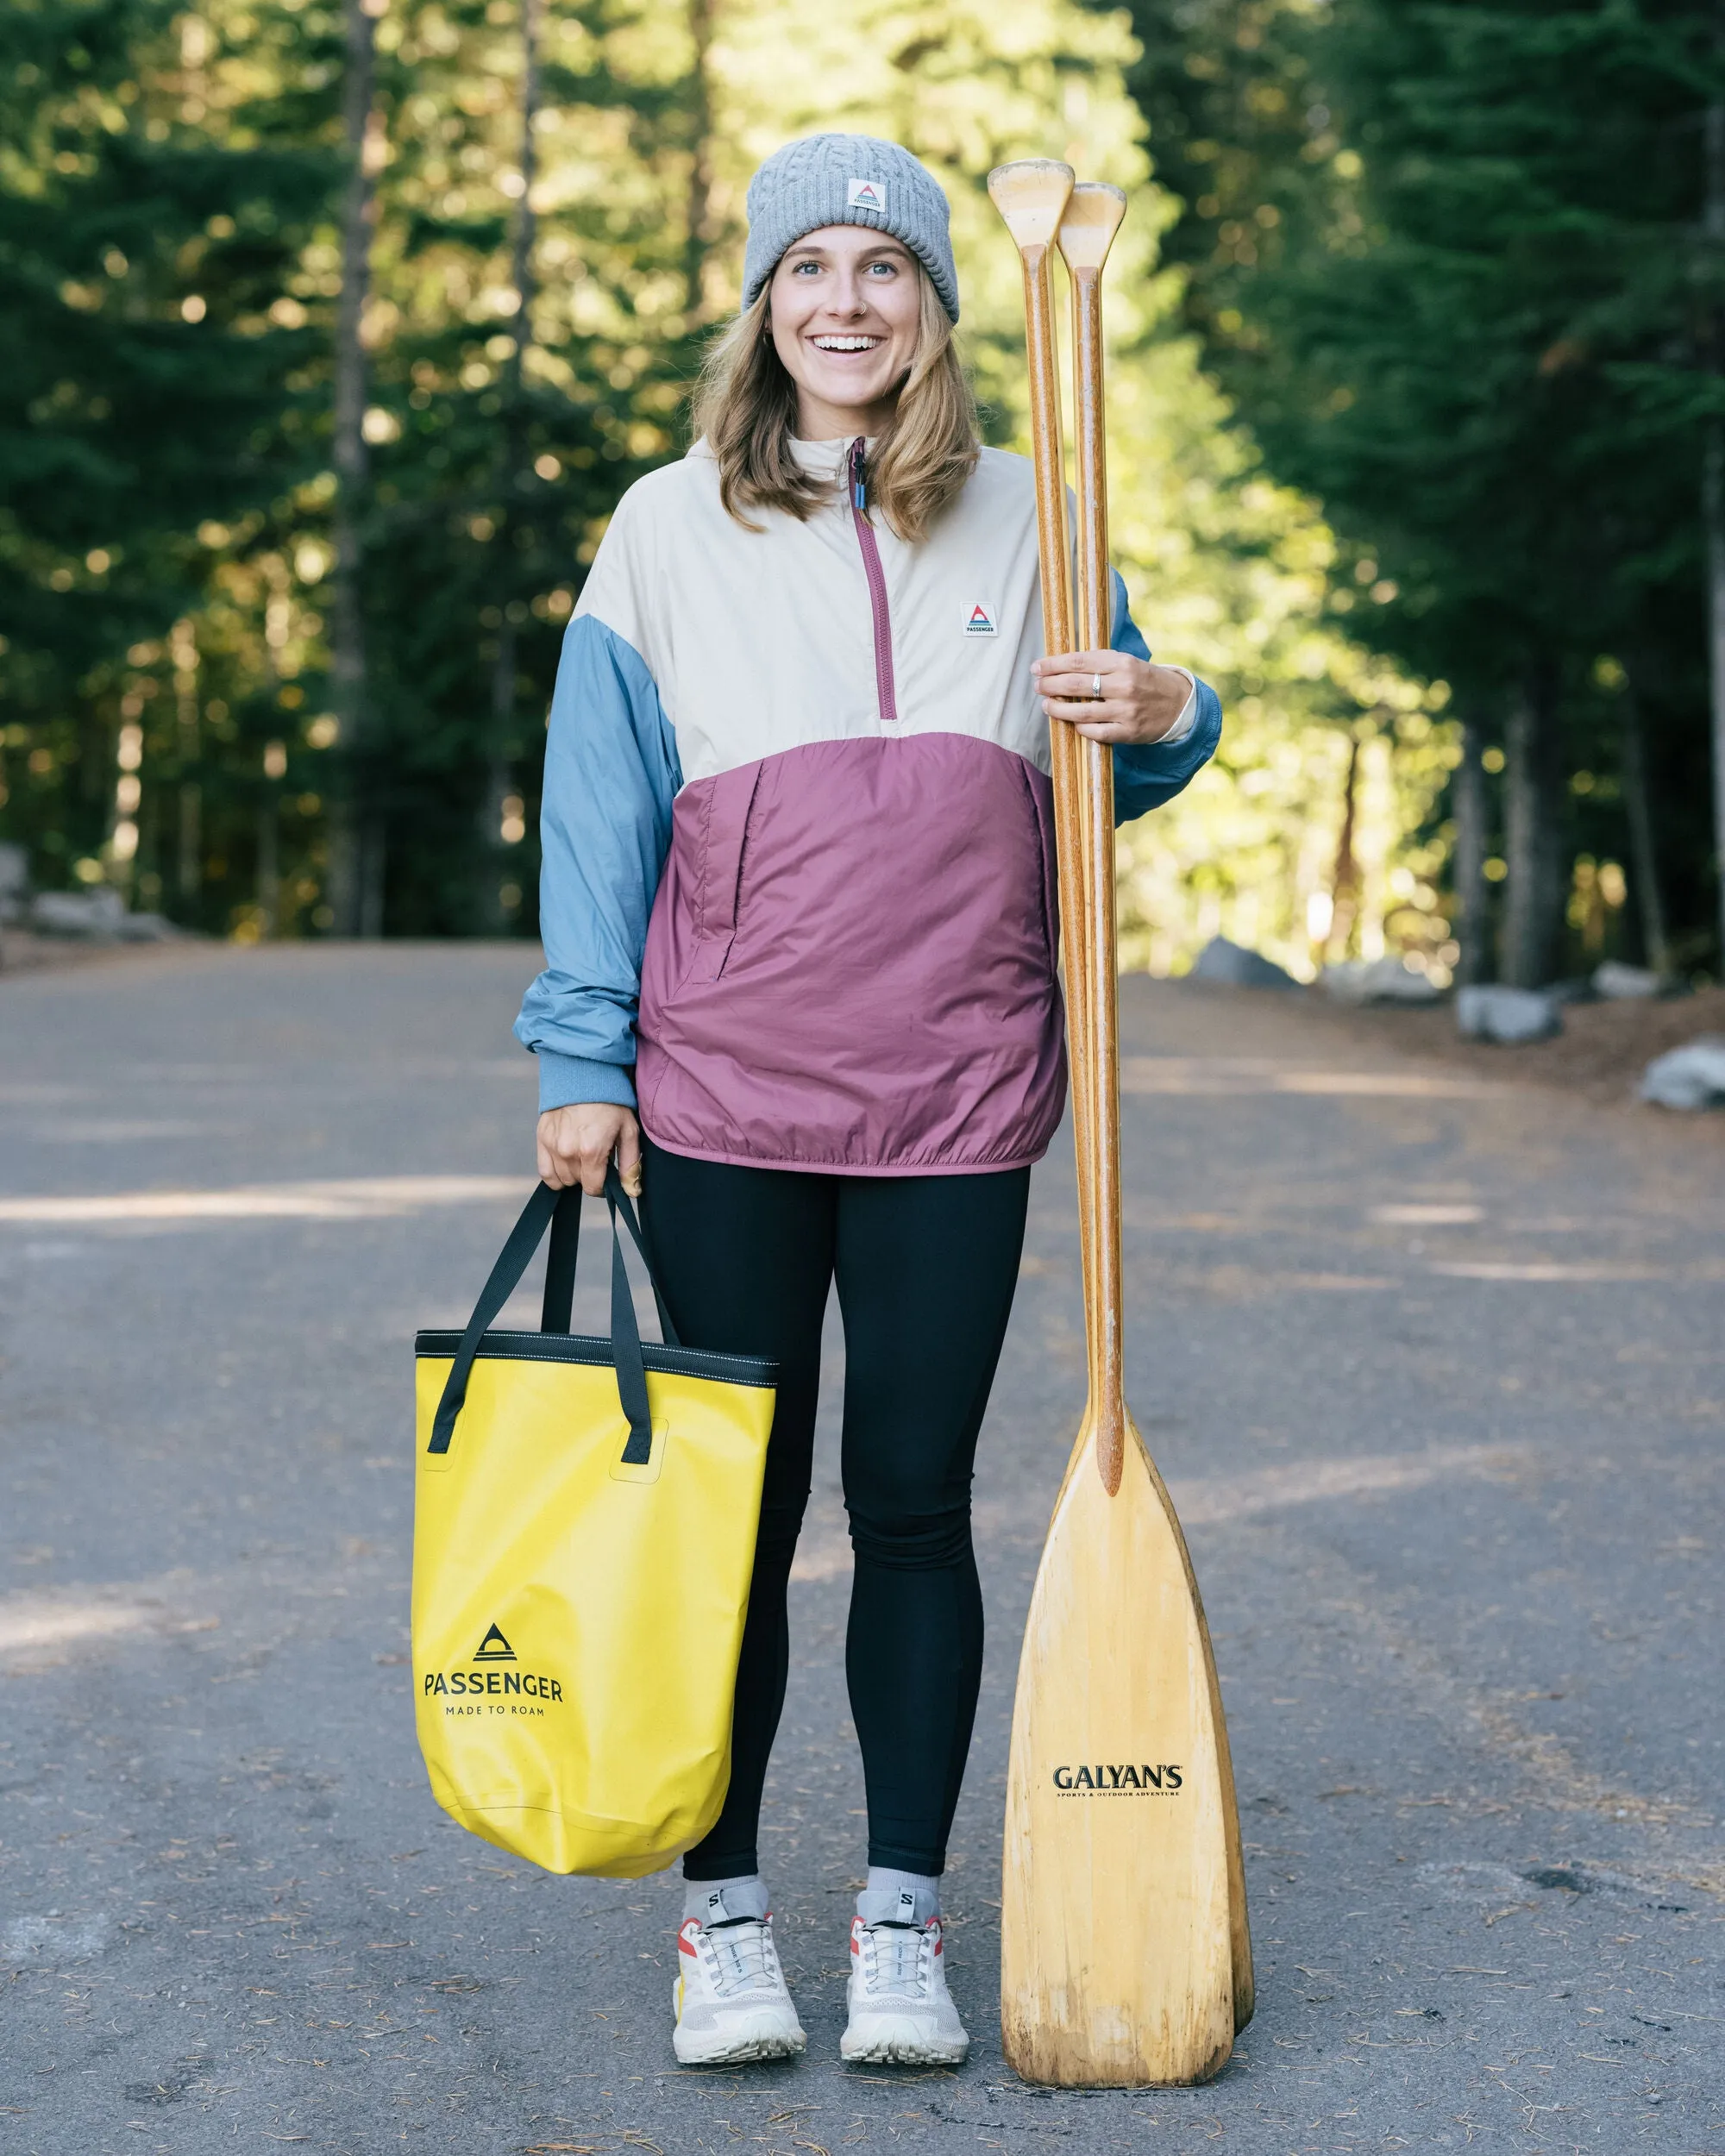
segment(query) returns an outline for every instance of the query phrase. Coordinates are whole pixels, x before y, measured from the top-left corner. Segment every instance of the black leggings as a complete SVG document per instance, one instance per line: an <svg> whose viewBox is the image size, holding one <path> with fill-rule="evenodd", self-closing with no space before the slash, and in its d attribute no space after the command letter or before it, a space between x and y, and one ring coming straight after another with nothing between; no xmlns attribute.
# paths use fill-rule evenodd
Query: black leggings
<svg viewBox="0 0 1725 2156"><path fill-rule="evenodd" d="M647 1146L643 1180L644 1227L670 1313L686 1345L774 1357L781 1365L751 1595L738 1669L729 1796L716 1827L685 1858L685 1876L697 1881L753 1873L762 1783L785 1694L788 1660L787 1580L810 1489L822 1324L830 1285L836 1277L847 1348L841 1463L855 1565L846 1651L848 1688L866 1776L870 1864L939 1874L969 1747L981 1674L983 1619L969 1515L975 1449L1013 1297L1025 1226L1030 1170L908 1177L852 1176L713 1164Z"/></svg>

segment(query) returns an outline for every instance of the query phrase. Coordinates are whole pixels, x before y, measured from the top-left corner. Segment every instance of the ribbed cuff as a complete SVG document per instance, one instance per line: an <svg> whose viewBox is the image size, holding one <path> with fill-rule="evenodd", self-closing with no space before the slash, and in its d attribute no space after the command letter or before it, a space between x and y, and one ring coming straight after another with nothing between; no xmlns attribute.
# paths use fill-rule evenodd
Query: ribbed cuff
<svg viewBox="0 0 1725 2156"><path fill-rule="evenodd" d="M535 1051L539 1069L540 1113L572 1105L602 1102L634 1108L637 1101L629 1070L618 1064L568 1056L540 1046Z"/></svg>

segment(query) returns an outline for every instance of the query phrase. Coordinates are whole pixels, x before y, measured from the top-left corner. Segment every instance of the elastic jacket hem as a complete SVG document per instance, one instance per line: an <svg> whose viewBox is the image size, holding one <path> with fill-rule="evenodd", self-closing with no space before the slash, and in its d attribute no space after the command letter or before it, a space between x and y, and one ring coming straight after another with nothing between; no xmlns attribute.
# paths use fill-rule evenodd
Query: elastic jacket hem
<svg viewBox="0 0 1725 2156"><path fill-rule="evenodd" d="M643 1123L644 1134L657 1150L717 1164L872 1179L900 1179L924 1176L990 1175L1035 1166L1046 1152L1048 1141L1008 1157L967 1161L928 1157L869 1163L837 1159L773 1156L762 1150L735 1151L702 1149L662 1139Z"/></svg>

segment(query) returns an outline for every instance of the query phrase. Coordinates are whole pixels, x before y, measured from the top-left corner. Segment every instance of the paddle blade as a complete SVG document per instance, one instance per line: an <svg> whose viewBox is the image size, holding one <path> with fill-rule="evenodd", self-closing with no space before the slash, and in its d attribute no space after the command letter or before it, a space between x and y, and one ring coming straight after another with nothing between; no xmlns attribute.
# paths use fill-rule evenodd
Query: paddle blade
<svg viewBox="0 0 1725 2156"><path fill-rule="evenodd" d="M1102 270L1114 235L1125 216L1128 201L1124 190L1107 183L1081 182L1075 185L1059 221L1057 235L1060 250L1070 270Z"/></svg>
<svg viewBox="0 0 1725 2156"><path fill-rule="evenodd" d="M1250 1971L1236 1970L1245 1927L1229 1859L1233 1800L1204 1624L1179 1527L1136 1430L1129 1430L1120 1486L1111 1498L1089 1458L1094 1433L1087 1423L1056 1509L1037 1579L1019 1673L1008 1781L1002 1912L1002 2034L1007 2060L1026 2079L1070 2086L1185 2085L1210 2079L1230 2057L1240 1991L1249 1997Z"/></svg>
<svg viewBox="0 0 1725 2156"><path fill-rule="evenodd" d="M1050 160L1024 160L1003 165L991 171L988 182L989 194L1021 252L1032 247L1052 245L1074 185L1074 172L1069 164Z"/></svg>

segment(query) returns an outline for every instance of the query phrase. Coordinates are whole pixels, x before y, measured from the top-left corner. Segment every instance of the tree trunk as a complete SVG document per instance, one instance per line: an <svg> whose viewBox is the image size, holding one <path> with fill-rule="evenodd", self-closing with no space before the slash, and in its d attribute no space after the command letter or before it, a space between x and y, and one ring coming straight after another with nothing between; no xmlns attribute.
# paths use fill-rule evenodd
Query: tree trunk
<svg viewBox="0 0 1725 2156"><path fill-rule="evenodd" d="M498 632L497 655L492 671L487 778L480 837L485 881L480 894L480 913L482 924L494 932L506 931L511 923L512 910L505 906L502 895L506 843L502 837L505 803L511 793L511 749L515 713L518 640L516 627L505 613Z"/></svg>
<svg viewBox="0 0 1725 2156"><path fill-rule="evenodd" d="M1490 950L1489 887L1484 875L1488 823L1487 793L1483 761L1484 740L1478 719L1468 715L1462 721L1462 760L1456 771L1454 787L1455 836L1453 880L1456 905L1455 938L1460 948L1454 977L1458 986L1475 985L1490 980L1493 970Z"/></svg>
<svg viewBox="0 0 1725 2156"><path fill-rule="evenodd" d="M343 203L342 280L336 331L332 457L338 481L332 531L335 551L329 668L332 698L339 726L340 786L330 823L329 898L337 935L376 936L382 931L383 837L371 790L361 553L359 530L369 463L363 428L367 373L362 336L376 210L375 181L383 160L382 116L373 110L375 70L374 17L387 0L345 0L343 14L346 53L342 122L349 173Z"/></svg>
<svg viewBox="0 0 1725 2156"><path fill-rule="evenodd" d="M179 788L177 847L177 885L183 918L191 916L201 894L202 872L202 843L201 788L196 781L183 781Z"/></svg>
<svg viewBox="0 0 1725 2156"><path fill-rule="evenodd" d="M280 894L279 854L279 805L277 787L267 781L258 807L255 901L261 936L270 939L279 933Z"/></svg>
<svg viewBox="0 0 1725 2156"><path fill-rule="evenodd" d="M1720 966L1725 969L1725 425L1716 417L1707 424L1703 461L1703 489L1707 563L1714 838ZM1725 104L1715 103L1707 108L1704 124L1705 195L1703 225L1711 276L1716 281L1725 256ZM1711 363L1716 377L1725 375L1725 346L1716 306L1709 326Z"/></svg>
<svg viewBox="0 0 1725 2156"><path fill-rule="evenodd" d="M513 791L511 768L517 695L518 633L508 610L517 598L511 570L518 537L516 525L526 498L527 415L524 399L524 358L532 340L532 309L536 291L532 256L537 226L531 196L536 172L536 122L540 103L538 45L540 0L520 0L521 71L518 107L520 128L519 174L522 182L511 248L511 284L518 298L515 337L504 378L503 515L499 548L500 623L492 680L490 745L481 845L487 878L480 913L486 925L501 930L511 925L511 910L503 903L500 852L505 801Z"/></svg>
<svg viewBox="0 0 1725 2156"><path fill-rule="evenodd" d="M1324 962L1328 964L1333 950L1340 962L1347 959L1358 912L1359 874L1354 848L1358 774L1362 746L1357 732L1351 740L1345 783L1343 815L1333 878L1331 921L1324 948Z"/></svg>
<svg viewBox="0 0 1725 2156"><path fill-rule="evenodd" d="M192 623L185 618L175 623L170 640L176 711L177 752L179 769L176 872L177 899L183 916L189 915L202 891L201 793L195 776L199 757L198 655Z"/></svg>
<svg viewBox="0 0 1725 2156"><path fill-rule="evenodd" d="M689 0L689 25L693 49L690 81L691 162L686 217L685 251L686 316L688 328L697 328L706 319L706 263L712 236L710 227L712 181L712 108L710 63L713 22L712 0Z"/></svg>
<svg viewBox="0 0 1725 2156"><path fill-rule="evenodd" d="M1672 973L1672 960L1664 906L1647 768L1645 737L1637 680L1632 673L1623 693L1621 749L1621 779L1628 825L1633 893L1640 923L1647 964L1662 978Z"/></svg>
<svg viewBox="0 0 1725 2156"><path fill-rule="evenodd" d="M1542 661L1532 668L1527 687L1511 709L1507 741L1507 860L1509 871L1502 972L1509 984L1528 987L1540 987L1556 979L1561 951L1565 894L1562 870L1562 744L1556 706L1555 681L1550 665Z"/></svg>
<svg viewBox="0 0 1725 2156"><path fill-rule="evenodd" d="M520 0L521 72L518 105L520 130L519 173L522 183L511 249L511 285L518 296L517 331L506 374L506 389L513 394L505 401L518 404L525 348L532 342L531 310L536 293L532 256L537 226L531 195L536 175L536 122L540 103L538 41L540 0Z"/></svg>
<svg viewBox="0 0 1725 2156"><path fill-rule="evenodd" d="M1709 608L1709 641L1713 793L1713 825L1720 962L1725 968L1725 430L1716 420L1709 424L1704 456L1703 488Z"/></svg>

